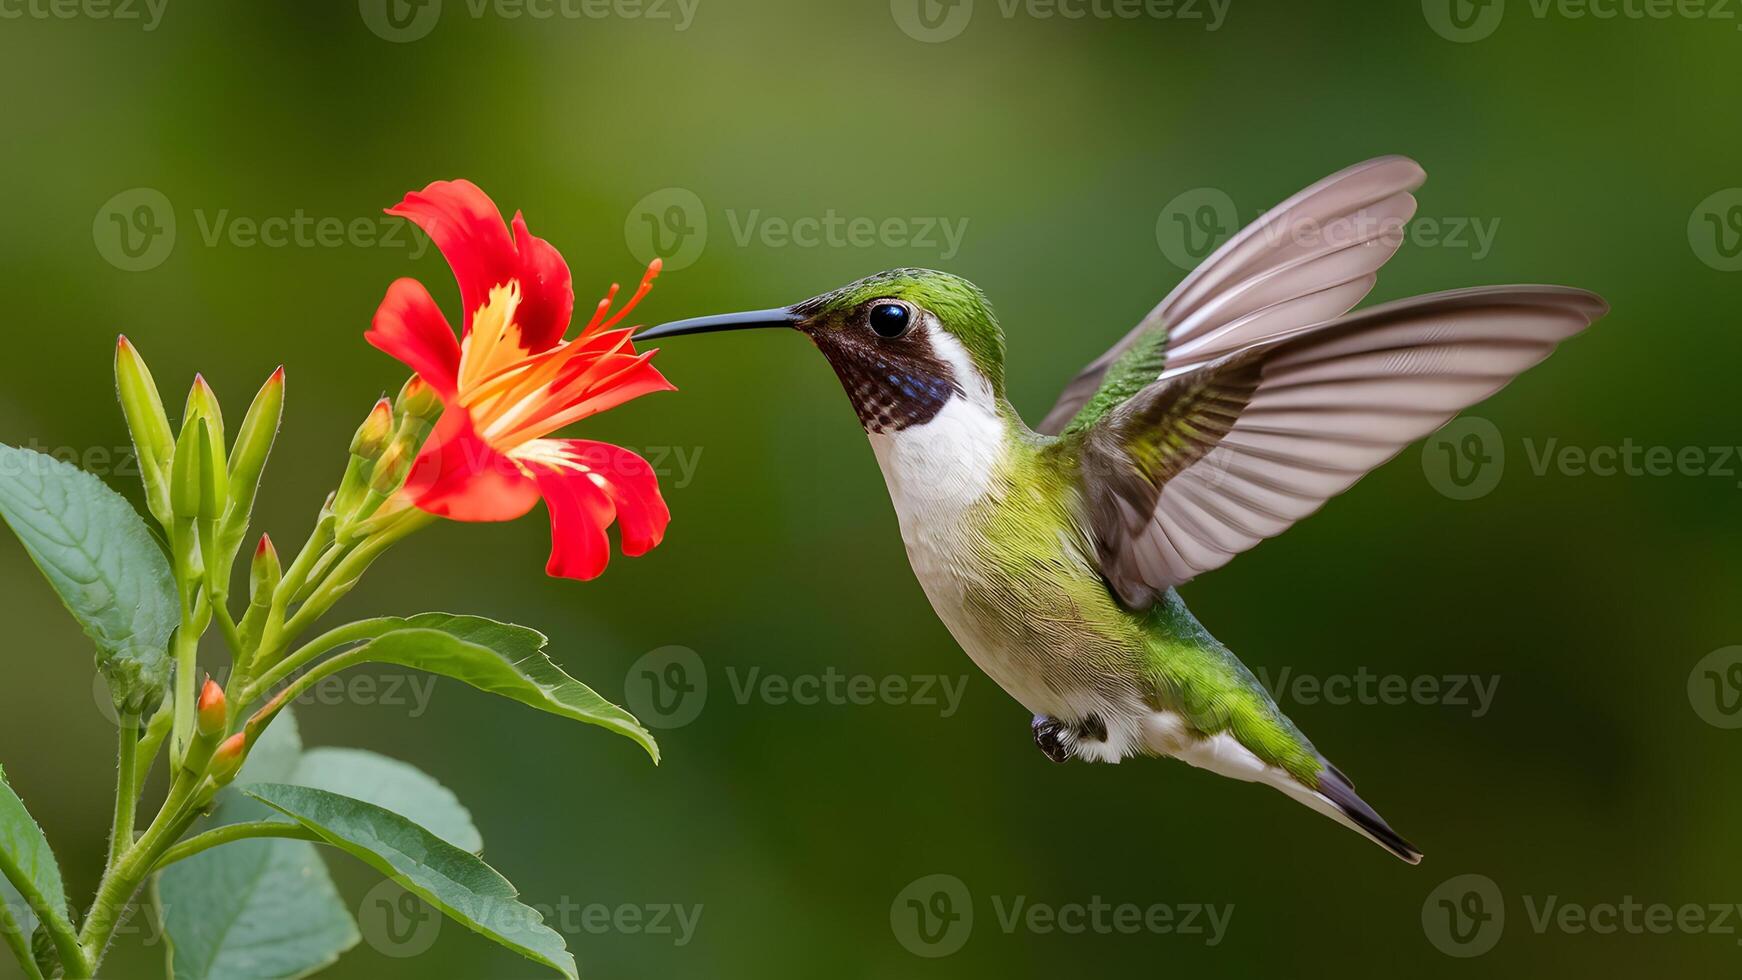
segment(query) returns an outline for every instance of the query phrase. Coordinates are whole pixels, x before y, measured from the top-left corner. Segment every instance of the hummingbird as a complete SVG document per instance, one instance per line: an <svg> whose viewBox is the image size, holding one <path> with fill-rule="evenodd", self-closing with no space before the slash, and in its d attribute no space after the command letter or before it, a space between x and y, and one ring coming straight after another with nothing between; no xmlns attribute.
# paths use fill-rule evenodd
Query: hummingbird
<svg viewBox="0 0 1742 980"><path fill-rule="evenodd" d="M1570 287L1519 285L1458 289L1355 310L1402 241L1425 172L1411 159L1392 155L1349 167L1288 198L1215 250L1126 335L1074 377L1039 425L1028 426L1005 397L1005 335L983 291L949 272L905 268L882 272L791 306L677 320L641 332L638 341L765 326L795 330L812 340L835 371L866 433L886 482L910 565L938 617L975 664L1032 715L1031 736L1048 759L1117 762L1131 756L1168 756L1233 779L1269 785L1415 865L1423 854L1390 826L1282 711L1252 672L1190 613L1177 588L1290 527L1465 408L1491 395L1608 311L1600 296Z"/></svg>

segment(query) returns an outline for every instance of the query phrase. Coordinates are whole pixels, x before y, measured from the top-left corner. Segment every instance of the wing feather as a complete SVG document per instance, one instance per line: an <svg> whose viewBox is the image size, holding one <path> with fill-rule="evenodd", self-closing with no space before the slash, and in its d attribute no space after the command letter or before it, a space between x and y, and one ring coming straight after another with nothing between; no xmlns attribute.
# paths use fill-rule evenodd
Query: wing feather
<svg viewBox="0 0 1742 980"><path fill-rule="evenodd" d="M1403 228L1416 211L1412 192L1426 177L1419 165L1405 157L1391 156L1368 161L1332 175L1276 206L1213 253L1117 344L1086 367L1068 385L1037 431L1056 435L1074 422L1081 427L1095 420L1078 418L1104 384L1129 382L1113 369L1126 357L1136 358L1140 367L1149 367L1156 344L1165 346L1167 370L1176 375L1300 326L1330 320L1352 309L1373 288L1377 271L1401 245ZM1156 377L1134 378L1132 391ZM1119 400L1097 398L1096 405Z"/></svg>
<svg viewBox="0 0 1742 980"><path fill-rule="evenodd" d="M1164 591L1222 565L1259 542L1280 533L1464 408L1489 396L1607 311L1601 299L1587 292L1556 287L1517 286L1462 290L1407 300L1287 333L1189 371L1158 379L1086 430L1079 445L1085 497L1107 581L1128 606L1143 609Z"/></svg>

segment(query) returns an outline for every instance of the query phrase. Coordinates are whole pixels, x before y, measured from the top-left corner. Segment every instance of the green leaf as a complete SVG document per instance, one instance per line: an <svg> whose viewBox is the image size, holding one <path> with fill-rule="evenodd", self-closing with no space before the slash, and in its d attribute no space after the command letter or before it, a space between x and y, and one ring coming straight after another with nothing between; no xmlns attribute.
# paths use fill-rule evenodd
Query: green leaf
<svg viewBox="0 0 1742 980"><path fill-rule="evenodd" d="M307 841L264 839L232 842L169 866L156 877L156 906L168 937L171 975L179 980L303 977L329 965L361 939L351 913L334 886L315 845ZM293 715L283 711L252 750L238 779L286 779L297 770L302 748ZM230 788L224 790L215 813L201 829L280 815Z"/></svg>
<svg viewBox="0 0 1742 980"><path fill-rule="evenodd" d="M286 814L330 843L349 852L465 926L574 980L577 976L575 964L562 936L544 924L541 914L518 901L518 893L508 881L474 855L447 842L401 816L378 806L313 788L276 784L255 784L244 788L244 792Z"/></svg>
<svg viewBox="0 0 1742 980"><path fill-rule="evenodd" d="M46 921L63 936L73 932L67 912L68 904L58 864L43 832L5 780L4 772L0 769L0 875L11 885L10 890L36 918ZM12 917L21 928L27 928L22 920L30 917L14 906ZM9 895L0 895L0 900L17 901Z"/></svg>
<svg viewBox="0 0 1742 980"><path fill-rule="evenodd" d="M360 622L344 629L354 637L375 636L368 644L343 656L347 661L392 663L460 680L472 686L563 717L607 728L638 742L657 764L660 752L652 735L626 710L610 702L554 664L543 652L548 639L536 630L478 617L426 612L409 618L384 618Z"/></svg>
<svg viewBox="0 0 1742 980"><path fill-rule="evenodd" d="M168 686L171 664L165 648L179 620L179 610L169 564L136 511L121 497L92 475L44 454L0 445L0 513L97 648L97 662L119 707L143 715L155 710Z"/></svg>
<svg viewBox="0 0 1742 980"><path fill-rule="evenodd" d="M286 781L371 803L401 815L457 847L475 854L481 851L484 843L467 810L450 790L412 765L364 750L339 748L318 748L305 751L293 775Z"/></svg>

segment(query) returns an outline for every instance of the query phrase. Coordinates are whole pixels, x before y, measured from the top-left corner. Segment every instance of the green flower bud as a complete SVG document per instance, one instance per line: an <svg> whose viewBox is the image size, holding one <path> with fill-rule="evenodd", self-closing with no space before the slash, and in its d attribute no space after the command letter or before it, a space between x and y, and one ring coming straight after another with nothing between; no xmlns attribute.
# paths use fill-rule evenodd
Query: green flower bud
<svg viewBox="0 0 1742 980"><path fill-rule="evenodd" d="M241 424L228 463L231 491L231 506L225 517L225 536L238 545L244 533L265 465L276 437L282 417L285 391L284 369L280 366L263 385L252 402Z"/></svg>
<svg viewBox="0 0 1742 980"><path fill-rule="evenodd" d="M408 442L404 440L397 440L388 447L386 452L374 467L369 486L371 491L384 497L389 496L403 484L410 470L414 457L414 451L408 447Z"/></svg>
<svg viewBox="0 0 1742 980"><path fill-rule="evenodd" d="M194 424L183 426L175 445L171 482L171 500L173 515L180 520L191 521L199 516L203 484L201 477L201 444L209 440L202 436L200 424L195 419Z"/></svg>
<svg viewBox="0 0 1742 980"><path fill-rule="evenodd" d="M402 415L424 420L432 419L440 414L444 406L437 391L419 376L414 374L408 380L401 390L396 400L396 408Z"/></svg>
<svg viewBox="0 0 1742 980"><path fill-rule="evenodd" d="M229 503L229 477L223 461L224 450L219 440L221 436L214 432L210 420L202 417L195 422L198 428L200 496L198 507L198 515L202 523L209 525L222 517Z"/></svg>
<svg viewBox="0 0 1742 980"><path fill-rule="evenodd" d="M182 426L185 430L194 419L203 418L208 420L217 444L220 448L225 445L225 427L220 403L215 393L200 373L195 375L184 410Z"/></svg>
<svg viewBox="0 0 1742 980"><path fill-rule="evenodd" d="M169 487L174 447L174 436L167 418L156 383L143 359L124 335L117 342L115 372L118 396L128 425L141 470L148 510L166 527L173 518Z"/></svg>
<svg viewBox="0 0 1742 980"><path fill-rule="evenodd" d="M350 448L351 455L367 460L375 459L383 452L392 436L394 430L393 405L383 396L374 405L369 415L355 433Z"/></svg>
<svg viewBox="0 0 1742 980"><path fill-rule="evenodd" d="M282 579L282 571L279 557L269 536L263 534L253 556L250 569L250 604L237 628L245 649L257 649L272 611L272 601Z"/></svg>

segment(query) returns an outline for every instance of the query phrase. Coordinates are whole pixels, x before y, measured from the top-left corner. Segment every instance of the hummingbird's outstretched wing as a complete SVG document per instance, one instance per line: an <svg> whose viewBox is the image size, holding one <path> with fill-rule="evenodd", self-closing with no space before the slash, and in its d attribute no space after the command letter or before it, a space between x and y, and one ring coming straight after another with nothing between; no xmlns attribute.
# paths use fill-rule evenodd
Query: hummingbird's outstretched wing
<svg viewBox="0 0 1742 980"><path fill-rule="evenodd" d="M1326 321L1351 310L1373 288L1377 271L1397 250L1417 204L1410 192L1421 185L1426 175L1417 162L1398 155L1363 162L1322 180L1281 203L1223 245L1192 272L1124 338L1074 377L1037 430L1049 434L1090 425L1105 411L1156 378L1164 366L1178 372L1304 325Z"/></svg>
<svg viewBox="0 0 1742 980"><path fill-rule="evenodd" d="M1257 543L1280 533L1464 408L1486 398L1606 312L1606 303L1590 292L1553 286L1505 286L1466 289L1403 300L1282 334L1200 366L1168 366L1162 376L1104 412L1092 425L1067 431L1057 450L1075 456L1104 575L1118 596L1131 608L1145 608L1167 589L1220 566Z"/></svg>

